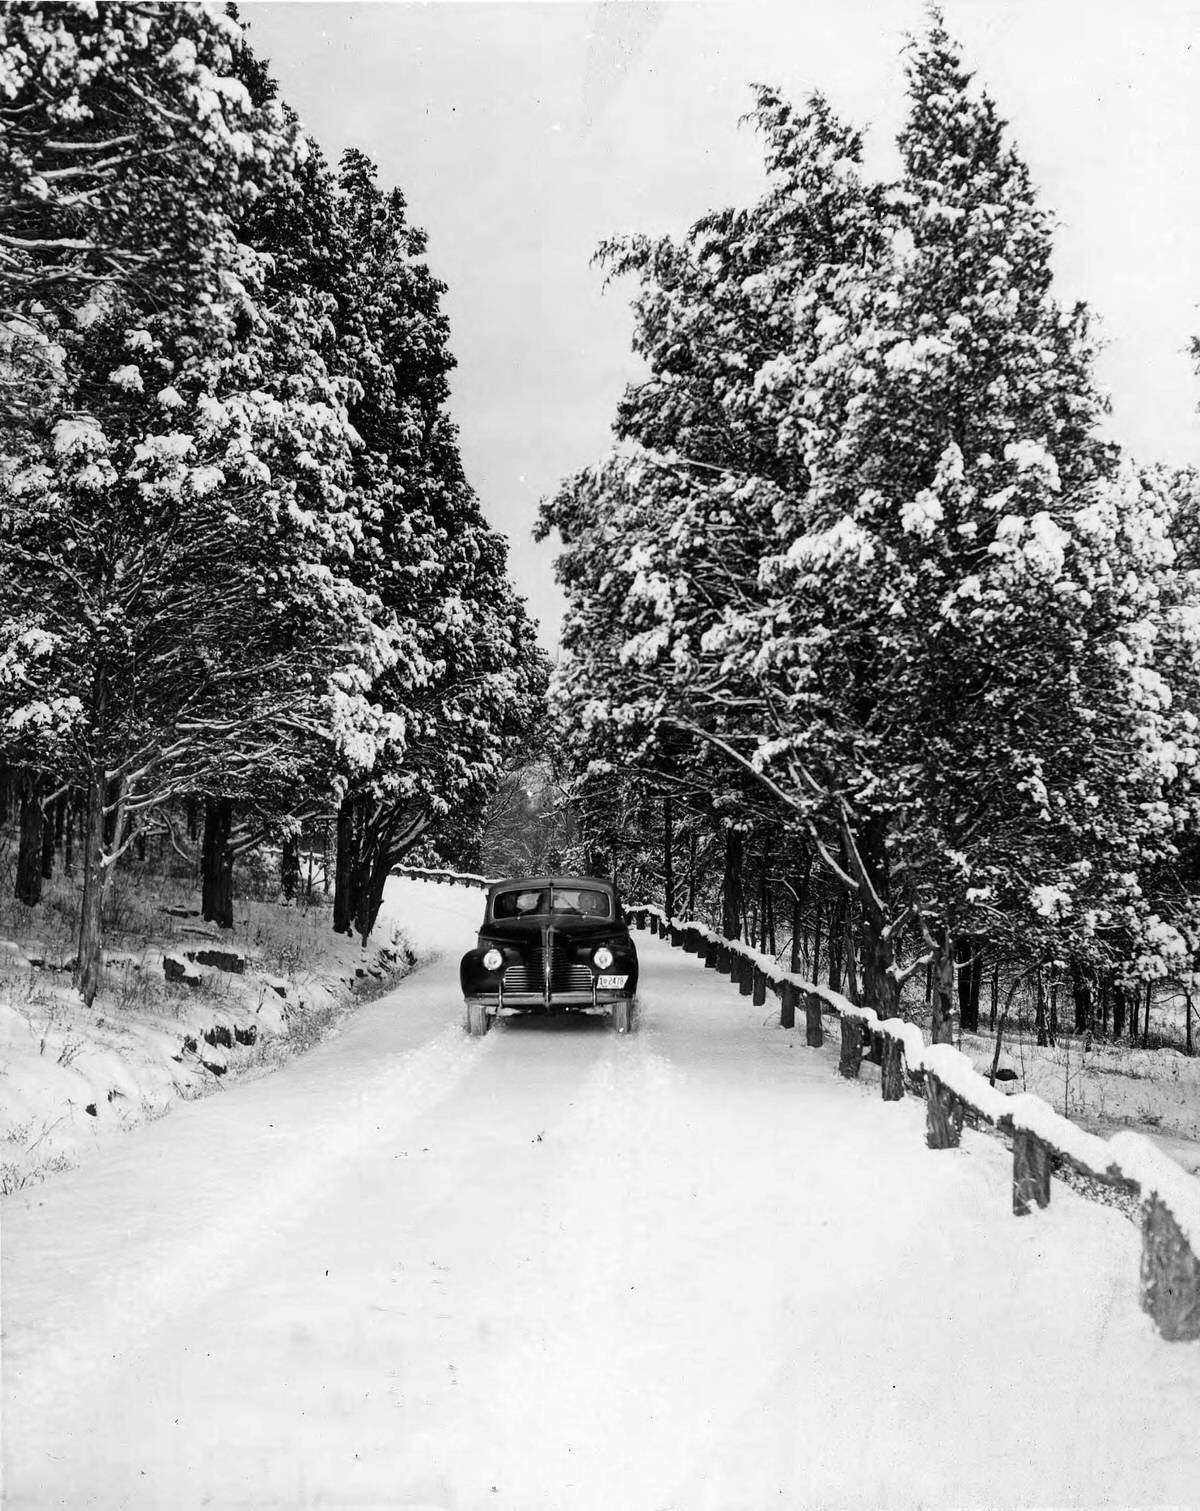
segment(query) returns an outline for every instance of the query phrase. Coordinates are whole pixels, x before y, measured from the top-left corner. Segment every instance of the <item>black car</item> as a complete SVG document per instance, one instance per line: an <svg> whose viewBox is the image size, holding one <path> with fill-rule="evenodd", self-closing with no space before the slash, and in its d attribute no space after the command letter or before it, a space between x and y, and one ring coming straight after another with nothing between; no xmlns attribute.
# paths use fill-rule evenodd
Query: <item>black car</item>
<svg viewBox="0 0 1200 1511"><path fill-rule="evenodd" d="M484 920L475 947L461 959L460 977L467 1008L467 1029L473 1035L483 1035L499 1015L564 1011L611 1015L616 1030L623 1033L632 1029L638 976L637 954L611 881L571 876L540 876L499 881L489 887Z"/></svg>

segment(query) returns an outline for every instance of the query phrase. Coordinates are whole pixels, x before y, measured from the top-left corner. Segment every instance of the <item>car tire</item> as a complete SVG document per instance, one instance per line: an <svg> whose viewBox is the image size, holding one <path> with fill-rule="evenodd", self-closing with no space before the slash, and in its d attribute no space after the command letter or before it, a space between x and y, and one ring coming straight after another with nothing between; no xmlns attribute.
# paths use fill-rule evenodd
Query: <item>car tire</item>
<svg viewBox="0 0 1200 1511"><path fill-rule="evenodd" d="M473 1037L481 1037L487 1033L491 1025L491 1019L483 1002L476 1000L468 999L466 1004L467 1012L467 1033Z"/></svg>
<svg viewBox="0 0 1200 1511"><path fill-rule="evenodd" d="M612 1015L613 1027L618 1034L627 1034L632 1032L635 1025L635 1002L633 998L623 998L614 1003Z"/></svg>

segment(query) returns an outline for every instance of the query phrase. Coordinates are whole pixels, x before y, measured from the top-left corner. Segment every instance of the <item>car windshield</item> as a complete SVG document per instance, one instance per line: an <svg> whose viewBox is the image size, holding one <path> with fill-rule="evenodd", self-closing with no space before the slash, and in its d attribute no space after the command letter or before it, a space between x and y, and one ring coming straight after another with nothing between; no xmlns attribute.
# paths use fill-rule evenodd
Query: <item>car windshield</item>
<svg viewBox="0 0 1200 1511"><path fill-rule="evenodd" d="M493 903L493 916L496 920L530 917L550 911L560 914L605 919L612 917L610 896L605 892L594 888L570 886L517 888L496 894Z"/></svg>

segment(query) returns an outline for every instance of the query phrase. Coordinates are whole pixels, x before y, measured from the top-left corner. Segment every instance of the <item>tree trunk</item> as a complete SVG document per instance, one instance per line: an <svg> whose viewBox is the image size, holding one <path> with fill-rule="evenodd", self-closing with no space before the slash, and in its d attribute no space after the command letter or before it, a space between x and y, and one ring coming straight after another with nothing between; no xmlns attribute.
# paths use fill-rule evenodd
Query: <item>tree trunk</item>
<svg viewBox="0 0 1200 1511"><path fill-rule="evenodd" d="M828 986L832 991L839 991L841 986L842 968L842 951L844 939L844 924L847 899L840 893L831 906L827 928Z"/></svg>
<svg viewBox="0 0 1200 1511"><path fill-rule="evenodd" d="M863 972L864 999L868 1006L873 1007L881 1019L898 1016L900 1012L899 989L893 970L894 954L891 940L872 927L868 918L864 929Z"/></svg>
<svg viewBox="0 0 1200 1511"><path fill-rule="evenodd" d="M289 901L294 901L299 893L302 881L300 854L300 841L298 835L289 835L282 841L281 864L281 889L283 897Z"/></svg>
<svg viewBox="0 0 1200 1511"><path fill-rule="evenodd" d="M850 867L858 883L858 898L865 938L862 966L864 1000L884 1019L900 1015L899 988L894 975L895 952L891 929L890 873L886 848L886 826L878 813L870 816L858 835L853 833L848 822L843 824L841 839L843 864ZM853 982L852 942L847 928L847 965ZM852 909L847 902L847 918Z"/></svg>
<svg viewBox="0 0 1200 1511"><path fill-rule="evenodd" d="M799 974L803 968L802 952L802 934L804 901L807 888L807 877L796 876L794 885L791 922L792 930L792 938L789 968L792 974Z"/></svg>
<svg viewBox="0 0 1200 1511"><path fill-rule="evenodd" d="M1050 999L1049 1027L1048 1034L1050 1047L1056 1047L1059 1027L1058 1018L1058 999L1059 983L1057 977L1051 979L1049 991Z"/></svg>
<svg viewBox="0 0 1200 1511"><path fill-rule="evenodd" d="M99 988L102 970L102 912L106 873L103 861L106 783L103 725L104 698L102 692L98 699L100 715L87 800L83 834L83 886L74 981L86 1004L91 1007Z"/></svg>
<svg viewBox="0 0 1200 1511"><path fill-rule="evenodd" d="M357 905L354 923L363 945L367 943L381 908L386 881L391 869L390 858L387 848L378 837L364 833L361 841L356 885Z"/></svg>
<svg viewBox="0 0 1200 1511"><path fill-rule="evenodd" d="M856 964L856 952L852 921L853 906L851 900L847 899L845 914L843 946L846 978L846 993L852 1003L860 1006L862 1000L859 988Z"/></svg>
<svg viewBox="0 0 1200 1511"><path fill-rule="evenodd" d="M56 835L57 812L61 806L60 798L51 811L43 811L42 840L40 862L42 880L50 880L53 876Z"/></svg>
<svg viewBox="0 0 1200 1511"><path fill-rule="evenodd" d="M664 886L664 908L668 917L675 917L675 881L673 859L673 822L672 801L669 795L663 797L663 864Z"/></svg>
<svg viewBox="0 0 1200 1511"><path fill-rule="evenodd" d="M1090 1029L1092 1014L1092 991L1086 968L1082 966L1078 960L1073 958L1070 963L1070 973L1074 1006L1074 1029L1077 1034L1084 1034Z"/></svg>
<svg viewBox="0 0 1200 1511"><path fill-rule="evenodd" d="M1122 986L1114 984L1112 988L1112 1004L1113 1040L1119 1040L1124 1033L1127 1008L1125 991Z"/></svg>
<svg viewBox="0 0 1200 1511"><path fill-rule="evenodd" d="M730 827L726 832L725 864L722 891L722 934L728 939L740 939L742 935L742 899L741 876L743 860L743 843L741 834Z"/></svg>
<svg viewBox="0 0 1200 1511"><path fill-rule="evenodd" d="M954 1004L955 968L953 941L947 928L943 926L937 936L937 947L933 963L932 992L932 1010L933 1016L931 1037L934 1043L954 1043L956 1036Z"/></svg>
<svg viewBox="0 0 1200 1511"><path fill-rule="evenodd" d="M63 870L65 876L72 877L74 873L74 848L75 842L77 794L73 791L68 798L64 798L64 814L62 840Z"/></svg>
<svg viewBox="0 0 1200 1511"><path fill-rule="evenodd" d="M202 918L223 928L233 928L233 851L231 843L233 808L232 800L227 798L206 799L202 856Z"/></svg>
<svg viewBox="0 0 1200 1511"><path fill-rule="evenodd" d="M979 999L982 974L982 956L984 941L976 936L961 936L955 940L955 953L958 972L958 990L961 1027L963 1031L979 1032Z"/></svg>
<svg viewBox="0 0 1200 1511"><path fill-rule="evenodd" d="M336 849L333 918L334 931L348 935L353 934L353 921L357 908L352 886L352 879L356 870L356 839L353 802L347 797L339 807L336 826Z"/></svg>
<svg viewBox="0 0 1200 1511"><path fill-rule="evenodd" d="M1047 1047L1046 1010L1045 989L1042 972L1040 968L1035 972L1035 1022L1036 1042L1039 1047Z"/></svg>
<svg viewBox="0 0 1200 1511"><path fill-rule="evenodd" d="M36 906L41 900L43 875L43 839L46 826L42 800L42 779L26 773L21 783L19 844L14 895L17 900L29 906Z"/></svg>

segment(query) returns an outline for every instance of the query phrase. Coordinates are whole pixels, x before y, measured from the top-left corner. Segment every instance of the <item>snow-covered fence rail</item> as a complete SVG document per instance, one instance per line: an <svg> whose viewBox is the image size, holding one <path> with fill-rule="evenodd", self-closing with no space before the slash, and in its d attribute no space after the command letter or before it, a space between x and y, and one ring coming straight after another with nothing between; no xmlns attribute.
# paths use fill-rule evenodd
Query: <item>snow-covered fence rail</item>
<svg viewBox="0 0 1200 1511"><path fill-rule="evenodd" d="M457 885L480 889L488 887L495 878L488 878L477 874L456 872L448 869L413 866L398 866L393 868L390 874L395 876L418 880L430 881L436 884Z"/></svg>
<svg viewBox="0 0 1200 1511"><path fill-rule="evenodd" d="M926 1143L936 1149L957 1146L965 1117L987 1124L1012 1141L1012 1211L1019 1216L1050 1203L1052 1169L1066 1166L1092 1183L1124 1191L1140 1201L1142 1231L1141 1304L1166 1340L1200 1340L1200 1183L1145 1138L1133 1132L1120 1132L1106 1140L1082 1130L1036 1095L999 1093L954 1045L927 1045L917 1024L901 1019L880 1019L874 1010L782 969L775 960L694 921L671 918L653 904L637 904L627 910L632 922L703 958L705 966L730 976L757 1005L764 1005L769 988L780 996L780 1024L793 1028L798 1007L804 1006L807 1045L819 1048L824 1040L823 1016L836 1016L840 1027L839 1071L848 1078L858 1077L865 1052L879 1066L883 1099L899 1100L908 1088L926 1099Z"/></svg>

